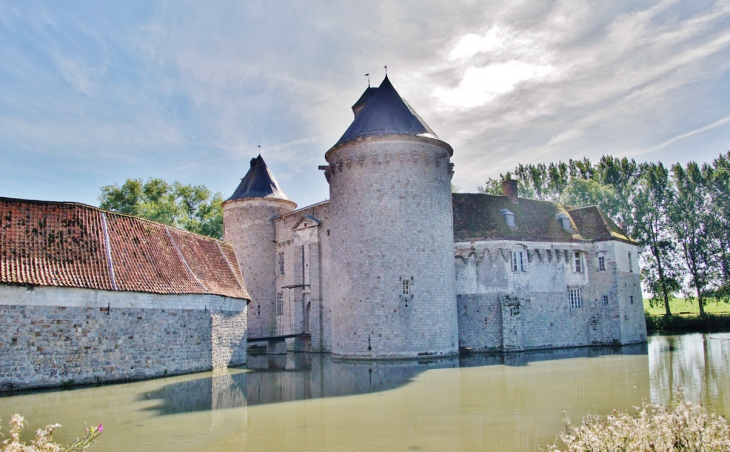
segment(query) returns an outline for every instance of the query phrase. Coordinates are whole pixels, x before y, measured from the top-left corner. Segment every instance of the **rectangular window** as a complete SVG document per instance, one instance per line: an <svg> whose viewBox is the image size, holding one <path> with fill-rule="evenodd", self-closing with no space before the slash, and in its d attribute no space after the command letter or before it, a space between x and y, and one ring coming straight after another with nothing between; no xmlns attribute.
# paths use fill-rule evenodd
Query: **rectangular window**
<svg viewBox="0 0 730 452"><path fill-rule="evenodd" d="M577 272L582 272L582 263L581 252L575 250L574 255L574 271Z"/></svg>
<svg viewBox="0 0 730 452"><path fill-rule="evenodd" d="M628 258L629 268L629 272L633 273L633 265L631 252L628 252Z"/></svg>
<svg viewBox="0 0 730 452"><path fill-rule="evenodd" d="M605 261L605 256L603 255L599 255L598 257L599 271L604 271L606 270Z"/></svg>
<svg viewBox="0 0 730 452"><path fill-rule="evenodd" d="M276 305L277 315L279 316L283 315L283 293L278 291L277 296L277 301Z"/></svg>
<svg viewBox="0 0 730 452"><path fill-rule="evenodd" d="M278 256L279 275L284 275L284 253L282 252L280 252Z"/></svg>
<svg viewBox="0 0 730 452"><path fill-rule="evenodd" d="M527 251L526 247L520 245L516 245L512 247L512 271L515 272L521 271L526 272L528 268L528 260Z"/></svg>
<svg viewBox="0 0 730 452"><path fill-rule="evenodd" d="M634 302L634 298L632 294L630 297L630 304L632 304L633 306Z"/></svg>
<svg viewBox="0 0 730 452"><path fill-rule="evenodd" d="M408 280L403 280L402 283L402 294L405 295L409 295L410 293L410 281Z"/></svg>
<svg viewBox="0 0 730 452"><path fill-rule="evenodd" d="M603 298L603 303L604 305L608 305L609 303L609 299L607 295L604 295Z"/></svg>
<svg viewBox="0 0 730 452"><path fill-rule="evenodd" d="M576 288L574 289L569 289L569 297L570 307L573 308L582 308L582 303L581 290L580 288Z"/></svg>

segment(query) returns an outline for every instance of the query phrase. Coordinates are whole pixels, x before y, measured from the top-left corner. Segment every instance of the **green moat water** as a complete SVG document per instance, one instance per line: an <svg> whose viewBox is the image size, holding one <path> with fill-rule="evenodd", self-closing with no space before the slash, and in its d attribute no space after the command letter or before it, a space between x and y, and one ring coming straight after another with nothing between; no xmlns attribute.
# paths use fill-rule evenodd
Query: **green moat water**
<svg viewBox="0 0 730 452"><path fill-rule="evenodd" d="M105 432L91 451L447 451L534 451L537 444L552 441L562 426L563 410L577 421L586 413L605 415L615 408L637 406L644 397L654 402L667 402L677 386L683 386L689 399L711 405L722 415L730 412L730 333L651 337L646 345L606 349L572 349L499 356L475 356L426 362L336 362L324 355L250 356L249 368L181 376L134 383L20 394L0 398L0 414L6 434L10 413L19 412L31 422L30 429L56 422L63 424L54 437L64 444L83 432L83 421L104 422Z"/></svg>

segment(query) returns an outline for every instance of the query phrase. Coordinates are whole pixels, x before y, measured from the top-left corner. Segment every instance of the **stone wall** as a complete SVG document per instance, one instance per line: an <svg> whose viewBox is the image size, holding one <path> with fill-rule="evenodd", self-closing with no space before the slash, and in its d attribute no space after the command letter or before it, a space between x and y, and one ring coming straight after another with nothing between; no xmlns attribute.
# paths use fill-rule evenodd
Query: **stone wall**
<svg viewBox="0 0 730 452"><path fill-rule="evenodd" d="M248 317L249 332L251 337L268 337L276 334L276 299L275 282L278 274L277 259L277 240L274 219L294 209L297 205L290 201L265 198L228 200L223 204L224 227L224 240L232 244L236 252L236 255L251 301Z"/></svg>
<svg viewBox="0 0 730 452"><path fill-rule="evenodd" d="M450 176L450 147L441 141L421 137L383 136L355 140L330 150L326 156L329 166L332 266L330 275L333 315L332 351L335 356L365 358L393 358L456 353L458 346L453 256L453 233ZM408 284L408 293L404 294L404 284Z"/></svg>
<svg viewBox="0 0 730 452"><path fill-rule="evenodd" d="M307 350L317 352L331 352L331 324L332 308L328 298L330 258L330 231L329 202L322 202L286 214L276 219L276 254L283 254L285 274L279 274L276 279L276 292L281 293L283 304L281 313L276 316L276 334L288 334L304 332L310 333L309 343L304 343L299 339L288 339L288 350Z"/></svg>
<svg viewBox="0 0 730 452"><path fill-rule="evenodd" d="M246 301L213 295L163 295L133 292L113 292L87 289L23 286L0 284L0 391L64 385L133 380L209 370L246 363Z"/></svg>
<svg viewBox="0 0 730 452"><path fill-rule="evenodd" d="M595 345L640 343L647 339L635 246L617 241L609 241L589 243L522 242L506 241L456 243L456 278L460 347L478 350L525 350ZM515 245L524 247L527 252L528 267L524 270L512 271L512 249ZM570 303L570 290L579 290L581 300L577 306ZM581 272L575 271L574 255L576 251L581 253ZM604 257L604 268L599 267L598 254ZM630 252L633 260L632 264L627 263Z"/></svg>

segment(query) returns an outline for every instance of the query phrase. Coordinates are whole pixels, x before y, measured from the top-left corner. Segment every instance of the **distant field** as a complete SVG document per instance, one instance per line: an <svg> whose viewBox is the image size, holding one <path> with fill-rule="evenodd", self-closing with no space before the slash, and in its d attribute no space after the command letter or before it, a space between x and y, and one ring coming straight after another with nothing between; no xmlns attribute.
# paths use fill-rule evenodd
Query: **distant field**
<svg viewBox="0 0 730 452"><path fill-rule="evenodd" d="M699 308L696 300L689 300L682 298L676 298L670 301L670 308L673 315L680 315L684 313L695 315L699 315ZM722 302L717 302L713 299L705 303L705 312L715 314L730 314L730 304ZM651 315L662 315L666 312L663 303L655 307L651 307L648 299L644 299L644 306L645 312Z"/></svg>

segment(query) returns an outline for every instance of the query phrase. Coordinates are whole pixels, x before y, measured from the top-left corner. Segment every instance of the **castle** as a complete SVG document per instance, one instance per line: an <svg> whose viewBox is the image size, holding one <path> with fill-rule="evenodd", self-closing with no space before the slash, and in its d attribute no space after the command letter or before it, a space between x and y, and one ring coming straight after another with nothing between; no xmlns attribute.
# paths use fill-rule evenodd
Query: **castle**
<svg viewBox="0 0 730 452"><path fill-rule="evenodd" d="M108 212L84 204L0 198L0 391L67 384L120 381L202 371L246 363L248 342L267 341L269 352L303 351L324 352L340 358L383 359L445 356L467 351L512 351L645 342L646 336L636 243L596 207L572 207L517 197L517 181L505 180L502 195L451 194L452 151L401 97L386 77L378 88L368 88L352 108L356 118L336 144L324 154L328 164L320 167L330 185L330 199L301 209L285 195L261 156L256 157L233 195L223 205L224 243L147 220Z"/></svg>
<svg viewBox="0 0 730 452"><path fill-rule="evenodd" d="M517 181L505 181L502 196L451 193L453 148L439 137L398 93L386 76L378 88L368 88L352 107L355 118L338 142L324 154L328 164L321 167L330 187L330 200L300 209L284 193L260 155L251 161L250 169L224 206L224 240L233 245L252 300L248 313L249 337L287 337L287 349L327 352L341 358L400 358L454 354L460 349L479 351L505 351L644 342L646 336L636 243L596 207L572 207L517 197Z"/></svg>

